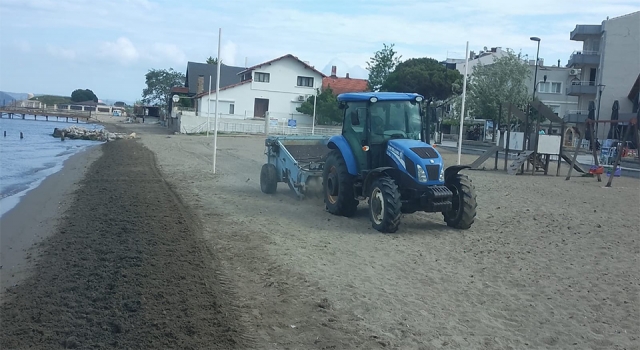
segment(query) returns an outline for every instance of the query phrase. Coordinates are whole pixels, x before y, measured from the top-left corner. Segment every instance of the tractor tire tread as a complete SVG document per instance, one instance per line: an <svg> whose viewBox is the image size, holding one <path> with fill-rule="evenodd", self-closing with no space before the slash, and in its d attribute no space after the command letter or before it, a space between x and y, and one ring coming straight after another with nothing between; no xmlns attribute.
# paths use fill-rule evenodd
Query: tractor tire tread
<svg viewBox="0 0 640 350"><path fill-rule="evenodd" d="M324 201L327 209L331 214L344 216L345 217L352 217L356 214L359 202L355 197L354 193L353 184L354 178L348 171L347 167L342 155L339 150L332 150L327 157L323 173L323 179L326 181L328 170L332 164L335 164L337 170L339 181L338 185L340 190L338 195L338 199L336 203L332 204L328 201L325 187L327 183L323 183L324 195Z"/></svg>
<svg viewBox="0 0 640 350"><path fill-rule="evenodd" d="M382 192L385 201L384 205L385 211L382 222L377 228L374 222L374 228L385 233L395 233L398 229L400 224L402 213L402 206L400 193L398 190L398 186L392 178L385 176L379 178L374 181L372 188L379 187Z"/></svg>
<svg viewBox="0 0 640 350"><path fill-rule="evenodd" d="M268 194L272 194L276 192L277 188L278 179L277 170L273 164L267 163L262 166L260 176L260 185L262 192Z"/></svg>
<svg viewBox="0 0 640 350"><path fill-rule="evenodd" d="M455 217L451 217L446 213L444 213L444 217L445 221L449 227L466 230L470 228L474 222L476 217L477 203L477 198L475 192L475 187L470 179L465 175L461 174L457 174L450 184L454 185L462 194L462 212L457 214Z"/></svg>

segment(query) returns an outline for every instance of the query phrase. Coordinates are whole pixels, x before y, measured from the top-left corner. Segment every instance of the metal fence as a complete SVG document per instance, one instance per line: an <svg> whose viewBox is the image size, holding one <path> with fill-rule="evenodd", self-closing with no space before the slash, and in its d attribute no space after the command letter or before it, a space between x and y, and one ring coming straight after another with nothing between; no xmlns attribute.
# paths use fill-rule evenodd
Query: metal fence
<svg viewBox="0 0 640 350"><path fill-rule="evenodd" d="M279 124L276 126L272 125L269 129L269 134L274 135L317 135L328 136L339 135L341 132L341 128L322 127L300 126L294 128ZM223 133L259 134L264 134L265 128L264 123L254 123L232 122L220 121L218 124L218 132ZM190 128L181 127L181 132L187 134L198 134L206 132L208 123L205 122L198 125L198 126ZM215 123L210 124L211 129L208 131L213 132L215 127Z"/></svg>

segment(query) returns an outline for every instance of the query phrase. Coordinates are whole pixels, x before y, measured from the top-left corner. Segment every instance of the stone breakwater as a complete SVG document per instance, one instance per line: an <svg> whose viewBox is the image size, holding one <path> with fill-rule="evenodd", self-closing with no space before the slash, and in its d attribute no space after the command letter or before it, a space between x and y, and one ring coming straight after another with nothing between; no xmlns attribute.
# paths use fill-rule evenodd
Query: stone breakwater
<svg viewBox="0 0 640 350"><path fill-rule="evenodd" d="M113 141L117 139L132 139L137 137L135 133L128 134L122 133L115 133L109 132L103 129L101 130L91 130L80 127L74 126L70 126L72 127L61 129L55 128L52 136L56 138L67 139L76 139L96 141Z"/></svg>

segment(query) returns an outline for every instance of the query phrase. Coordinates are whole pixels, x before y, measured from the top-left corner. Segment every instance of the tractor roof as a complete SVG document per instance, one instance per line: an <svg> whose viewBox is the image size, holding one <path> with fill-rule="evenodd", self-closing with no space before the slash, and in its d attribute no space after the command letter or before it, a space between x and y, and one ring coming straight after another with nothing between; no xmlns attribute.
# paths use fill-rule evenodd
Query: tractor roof
<svg viewBox="0 0 640 350"><path fill-rule="evenodd" d="M337 96L338 101L352 102L357 101L368 101L372 97L376 97L380 101L409 101L415 99L418 95L424 98L422 95L415 93L384 92L358 92L356 93L344 93Z"/></svg>

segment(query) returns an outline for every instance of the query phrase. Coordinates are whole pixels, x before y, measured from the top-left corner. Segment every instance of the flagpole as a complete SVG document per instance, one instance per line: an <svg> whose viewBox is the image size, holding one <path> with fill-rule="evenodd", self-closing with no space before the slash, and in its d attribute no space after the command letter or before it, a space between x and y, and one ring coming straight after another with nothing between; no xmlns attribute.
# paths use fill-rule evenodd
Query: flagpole
<svg viewBox="0 0 640 350"><path fill-rule="evenodd" d="M462 164L461 163L461 154L463 134L464 118L465 107L466 93L467 78L469 58L469 43L467 40L466 47L465 73L464 75L463 86L462 100L459 131L458 146L458 165Z"/></svg>
<svg viewBox="0 0 640 350"><path fill-rule="evenodd" d="M210 99L211 87L211 83L212 77L210 76L209 82L209 86L207 98L208 105L207 112L207 134L206 132L207 137L209 137L210 123Z"/></svg>
<svg viewBox="0 0 640 350"><path fill-rule="evenodd" d="M217 146L218 123L219 109L219 99L220 77L220 73L221 57L220 53L221 49L221 28L219 28L218 50L217 61L217 69L216 90L215 115L214 122L215 126L214 131L213 156L213 172L215 175L216 171Z"/></svg>

